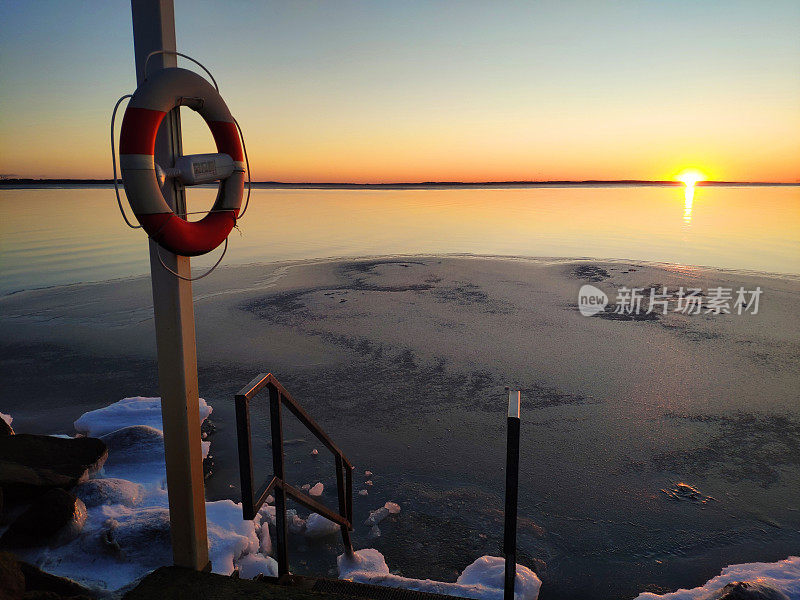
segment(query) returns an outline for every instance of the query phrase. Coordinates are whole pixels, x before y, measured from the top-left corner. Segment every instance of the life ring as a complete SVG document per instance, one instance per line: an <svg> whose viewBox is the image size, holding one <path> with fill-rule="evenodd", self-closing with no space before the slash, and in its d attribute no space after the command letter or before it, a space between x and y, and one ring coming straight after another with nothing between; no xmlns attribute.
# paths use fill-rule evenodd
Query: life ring
<svg viewBox="0 0 800 600"><path fill-rule="evenodd" d="M158 71L141 84L132 96L125 112L120 133L120 165L126 194L137 220L152 239L171 252L185 256L196 256L210 252L222 243L235 225L241 205L245 178L245 165L242 148L235 121L221 96L211 84L198 74L182 68L167 68ZM154 156L156 135L163 119L168 112L179 105L189 106L201 115L211 130L218 152L230 155L234 162L234 172L220 183L216 201L208 214L200 221L190 222L175 214L162 195L155 168Z"/></svg>

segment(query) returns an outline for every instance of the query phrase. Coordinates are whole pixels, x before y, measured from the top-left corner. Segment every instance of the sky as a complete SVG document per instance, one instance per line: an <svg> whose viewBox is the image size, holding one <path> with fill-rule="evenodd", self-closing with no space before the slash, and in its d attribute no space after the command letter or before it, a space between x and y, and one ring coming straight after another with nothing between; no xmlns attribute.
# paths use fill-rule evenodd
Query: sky
<svg viewBox="0 0 800 600"><path fill-rule="evenodd" d="M178 50L194 56L212 70L229 107L244 129L254 180L296 182L384 182L625 179L672 179L685 168L697 168L710 180L800 182L800 2L783 0L736 2L663 0L527 2L416 1L388 2L211 2L174 0ZM126 1L0 1L0 174L6 177L110 178L109 120L116 99L135 89L130 3ZM213 152L213 140L199 116L183 108L184 153Z"/></svg>

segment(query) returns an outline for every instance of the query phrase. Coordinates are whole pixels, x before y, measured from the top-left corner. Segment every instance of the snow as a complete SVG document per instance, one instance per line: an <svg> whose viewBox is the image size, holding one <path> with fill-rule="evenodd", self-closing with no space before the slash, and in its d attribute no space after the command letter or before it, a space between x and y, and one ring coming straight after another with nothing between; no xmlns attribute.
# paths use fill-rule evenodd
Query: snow
<svg viewBox="0 0 800 600"><path fill-rule="evenodd" d="M128 397L102 408L85 413L73 423L76 430L88 436L97 437L104 435L127 425L146 425L163 431L161 415L161 399L157 397ZM212 413L212 408L208 406L204 399L200 398L199 402L200 424Z"/></svg>
<svg viewBox="0 0 800 600"><path fill-rule="evenodd" d="M4 420L9 426L11 426L13 419L11 415L0 412L0 419Z"/></svg>
<svg viewBox="0 0 800 600"><path fill-rule="evenodd" d="M353 556L340 555L337 560L340 578L358 582L426 592L472 598L480 600L503 600L503 584L504 562L502 558L486 556L480 558L467 567L456 583L413 579L391 574L382 554L374 549L366 549L355 552ZM515 600L536 600L541 586L539 578L528 568L518 565L515 586Z"/></svg>
<svg viewBox="0 0 800 600"><path fill-rule="evenodd" d="M250 554L239 560L239 572L241 578L251 579L260 574L274 577L278 577L278 565L276 560L269 556L264 556L256 554Z"/></svg>
<svg viewBox="0 0 800 600"><path fill-rule="evenodd" d="M717 592L729 583L744 581L755 583L775 589L786 595L789 600L800 600L800 556L791 556L784 560L773 563L749 563L729 566L724 568L719 575L708 581L704 586L692 589L680 589L675 592L659 595L648 592L640 594L635 600L703 600L717 596Z"/></svg>
<svg viewBox="0 0 800 600"><path fill-rule="evenodd" d="M320 481L308 490L309 495L316 497L321 496L324 490L324 486Z"/></svg>
<svg viewBox="0 0 800 600"><path fill-rule="evenodd" d="M306 522L305 535L310 538L319 538L339 533L340 529L339 525L316 513L311 513Z"/></svg>
<svg viewBox="0 0 800 600"><path fill-rule="evenodd" d="M134 397L121 400L104 408L86 413L75 422L76 429L84 434L101 437L109 447L109 457L100 473L73 491L86 502L87 516L83 529L76 539L60 547L31 549L23 554L25 559L54 574L69 577L95 590L119 590L157 567L172 563L169 516L159 398ZM267 518L262 522L265 510L253 521L243 521L241 505L229 499L205 503L210 557L213 572L228 575L238 568L241 577L277 574L277 563L268 555L272 549ZM206 419L213 409L200 400L200 421ZM203 457L208 454L211 442L202 442Z"/></svg>

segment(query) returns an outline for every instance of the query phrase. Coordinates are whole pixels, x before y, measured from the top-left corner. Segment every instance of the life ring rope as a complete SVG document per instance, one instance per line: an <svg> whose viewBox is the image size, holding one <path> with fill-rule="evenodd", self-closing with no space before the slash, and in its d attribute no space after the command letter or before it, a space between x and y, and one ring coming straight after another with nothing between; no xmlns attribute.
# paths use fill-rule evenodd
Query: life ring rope
<svg viewBox="0 0 800 600"><path fill-rule="evenodd" d="M221 97L210 90L207 83L202 84L203 79L190 71L174 68L175 82L164 78L173 76L163 75L150 85L147 92L125 95L118 99L112 112L111 125L111 149L113 180L118 207L126 225L133 229L143 228L157 245L156 250L161 266L180 279L192 281L206 277L220 264L227 251L229 233L247 211L252 190L251 174L245 139L241 126L230 114ZM173 97L178 97L177 105L181 105L184 98L200 98L199 106L188 105L201 114L210 128L219 152L226 154L234 161L234 174L220 181L220 190L214 207L207 211L188 211L177 214L166 205L158 187L155 195L148 173L153 174L155 134L166 113L173 108ZM187 278L175 272L164 263L159 250L162 246L175 253L190 256L207 253L220 243L216 240L224 241L225 245L221 256L207 272L197 277ZM127 124L123 121L121 136L122 177L127 186L131 176L132 190L127 190L129 201L135 191L139 197L131 203L140 226L133 224L124 211L120 194L114 131L116 115L120 105L125 98L133 98L126 109ZM188 55L169 51L155 51L145 59L145 74L150 59L156 54L167 53L184 57L200 66L209 76L217 93L219 88L215 79L206 67ZM242 180L243 170L247 175L247 197L241 211ZM188 214L203 214L207 216L199 221L187 221ZM177 88L190 90L187 96L172 96ZM233 176L239 180L229 185L228 179ZM161 201L166 210L157 207ZM147 76L142 86L149 82Z"/></svg>

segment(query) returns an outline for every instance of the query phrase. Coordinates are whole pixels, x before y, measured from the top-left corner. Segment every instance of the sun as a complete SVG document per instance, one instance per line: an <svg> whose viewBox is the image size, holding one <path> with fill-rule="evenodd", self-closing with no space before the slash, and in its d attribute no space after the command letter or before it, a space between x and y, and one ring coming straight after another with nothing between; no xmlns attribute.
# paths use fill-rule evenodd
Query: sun
<svg viewBox="0 0 800 600"><path fill-rule="evenodd" d="M681 172L676 178L677 180L682 182L688 187L693 187L696 183L707 180L704 174L698 170L694 169L686 169Z"/></svg>

